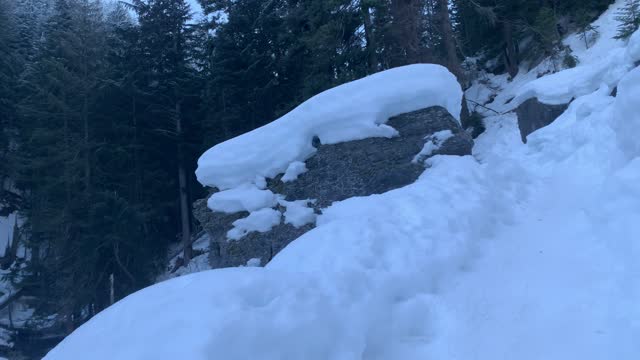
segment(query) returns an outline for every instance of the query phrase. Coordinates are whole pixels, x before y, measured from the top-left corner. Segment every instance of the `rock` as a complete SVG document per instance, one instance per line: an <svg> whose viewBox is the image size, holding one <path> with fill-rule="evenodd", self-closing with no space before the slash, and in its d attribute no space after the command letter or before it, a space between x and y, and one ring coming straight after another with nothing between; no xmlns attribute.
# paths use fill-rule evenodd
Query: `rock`
<svg viewBox="0 0 640 360"><path fill-rule="evenodd" d="M424 170L424 165L413 161L414 157L422 150L428 136L440 131L449 130L454 134L430 155L470 155L474 143L471 136L465 132L444 108L434 107L393 117L386 123L399 131L399 136L392 138L373 138L328 145L315 141L317 152L306 161L307 171L293 181L287 182L280 181L282 174L268 181L268 188L275 193L282 195L287 201L315 199L314 210L319 213L334 202L357 196L365 196L382 193L414 183ZM215 213L207 208L205 198L196 202L194 206L194 215L210 235L211 241L210 263L213 268L245 265L251 258L260 258L263 266L290 242L313 228L313 223L298 228L282 223L266 233L251 233L236 241L228 241L226 235L235 220L248 216L247 212L231 214Z"/></svg>
<svg viewBox="0 0 640 360"><path fill-rule="evenodd" d="M518 123L523 143L527 143L527 136L537 130L550 124L562 114L568 108L568 104L556 105L549 105L539 102L536 98L532 98L519 105L516 111L518 118Z"/></svg>

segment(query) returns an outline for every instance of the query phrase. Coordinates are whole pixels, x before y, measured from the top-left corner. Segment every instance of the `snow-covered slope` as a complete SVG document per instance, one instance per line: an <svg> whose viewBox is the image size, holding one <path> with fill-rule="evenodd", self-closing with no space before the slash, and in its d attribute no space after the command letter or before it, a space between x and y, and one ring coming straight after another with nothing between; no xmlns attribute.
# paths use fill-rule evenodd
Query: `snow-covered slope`
<svg viewBox="0 0 640 360"><path fill-rule="evenodd" d="M551 125L530 135L528 145L521 144L514 113L487 117L488 131L477 141L473 157L436 156L428 161L430 166L416 183L384 194L350 199L333 204L318 217L317 227L289 245L264 268L239 268L210 271L170 280L135 293L95 317L62 342L45 359L268 359L526 359L635 360L640 356L640 170L640 147L636 138L640 132L640 67L621 73L617 98L611 97L611 84L604 84L576 97L566 112ZM536 73L522 73L511 84L494 78L471 89L467 96L491 92L490 84L503 87L489 106L503 111L522 86L535 79ZM588 66L602 59L593 52L612 47L597 45L583 53L581 66ZM637 33L629 44L615 42L615 47L627 53L640 44ZM613 27L610 11L598 21ZM579 81L590 82L592 73L585 71Z"/></svg>

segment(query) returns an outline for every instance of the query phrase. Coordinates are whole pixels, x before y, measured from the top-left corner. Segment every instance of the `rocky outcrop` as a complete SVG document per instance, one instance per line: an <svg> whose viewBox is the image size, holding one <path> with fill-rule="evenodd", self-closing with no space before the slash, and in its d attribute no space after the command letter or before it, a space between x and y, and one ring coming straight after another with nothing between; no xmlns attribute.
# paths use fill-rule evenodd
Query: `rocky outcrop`
<svg viewBox="0 0 640 360"><path fill-rule="evenodd" d="M548 105L540 102L535 97L520 104L516 110L516 113L518 117L518 123L523 143L527 143L527 136L537 130L550 124L562 114L568 108L568 104L556 105Z"/></svg>
<svg viewBox="0 0 640 360"><path fill-rule="evenodd" d="M268 181L267 188L288 201L314 199L312 206L317 214L332 203L352 197L383 193L413 183L424 170L424 164L416 159L416 155L421 152L426 142L434 141L433 151L426 154L421 160L438 154L449 155L470 155L473 143L470 135L464 131L444 108L434 107L390 118L387 124L399 131L399 136L392 138L373 138L328 145L314 143L318 150L306 163L307 171L293 181L281 182L282 175ZM227 232L233 228L233 222L250 215L246 212L231 214L216 213L208 209L205 199L195 202L194 214L211 237L210 263L213 268L245 265L251 259L260 259L260 264L265 265L268 261L293 240L313 228L313 223L296 228L292 225L281 223L265 233L253 232L236 241L227 239ZM439 142L430 138L434 134L447 130L451 132ZM283 212L284 208L277 208Z"/></svg>

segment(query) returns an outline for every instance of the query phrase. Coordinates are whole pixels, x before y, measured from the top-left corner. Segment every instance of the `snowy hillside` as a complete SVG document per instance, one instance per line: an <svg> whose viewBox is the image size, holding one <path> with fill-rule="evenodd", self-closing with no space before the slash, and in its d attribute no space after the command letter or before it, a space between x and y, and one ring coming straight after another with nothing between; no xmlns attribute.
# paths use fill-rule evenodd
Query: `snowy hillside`
<svg viewBox="0 0 640 360"><path fill-rule="evenodd" d="M473 157L438 156L427 160L427 169L415 184L379 195L354 198L332 204L318 218L317 227L291 243L264 268L236 268L209 271L173 279L138 292L111 306L74 332L46 356L47 360L85 359L339 359L526 359L635 360L640 356L640 147L640 66L640 31L627 43L610 39L616 25L612 18L619 1L597 21L602 37L588 49L571 37L566 40L581 62L577 68L538 78L546 63L507 82L506 76L488 76L469 90L466 96L502 114L486 111L487 131L476 142ZM311 155L312 150L299 147L321 131L337 130L341 124L324 122L327 116L312 117L311 125L298 122L285 119L212 149L202 157L198 176L203 182L233 191L252 182L251 194L264 195L259 188L263 178L286 170L288 165ZM391 72L365 80L367 89L403 89L401 98L352 96L354 83L334 90L328 98L319 95L312 103L325 116L335 107L334 99L348 100L355 123L336 142L355 136L351 129L366 131L365 136L393 136L380 119L419 106L442 105L457 113L462 94L451 83L453 76L434 66L424 66L408 84ZM551 125L530 135L526 145L521 142L513 106L531 96L556 104L574 98L567 111ZM229 205L255 209L246 192ZM419 104L403 98L412 92L426 95ZM280 150L278 158L268 158L272 149ZM362 104L375 111L358 116L364 108ZM616 86L617 97L610 96Z"/></svg>

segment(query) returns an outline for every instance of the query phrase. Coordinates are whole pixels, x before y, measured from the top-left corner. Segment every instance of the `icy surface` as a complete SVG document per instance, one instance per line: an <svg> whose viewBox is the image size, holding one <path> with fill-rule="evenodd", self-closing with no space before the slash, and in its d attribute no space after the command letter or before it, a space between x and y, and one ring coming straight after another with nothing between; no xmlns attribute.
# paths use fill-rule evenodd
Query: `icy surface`
<svg viewBox="0 0 640 360"><path fill-rule="evenodd" d="M204 153L198 161L197 178L204 185L221 189L230 189L255 180L256 176L271 177L284 172L292 162L305 160L316 151L311 142L316 135L324 145L372 137L393 137L398 133L392 128L384 124L391 116L434 106L443 106L458 120L460 115L462 91L454 76L443 67L436 65L418 64L388 70L329 90L313 97L281 118L267 125L215 146Z"/></svg>
<svg viewBox="0 0 640 360"><path fill-rule="evenodd" d="M248 184L232 189L219 192L212 195L208 200L208 206L211 210L226 213L232 213L244 211L250 212L261 209L276 206L278 198L271 190L261 190L254 185Z"/></svg>
<svg viewBox="0 0 640 360"><path fill-rule="evenodd" d="M252 232L267 232L277 225L281 222L281 214L279 211L269 208L265 208L250 213L248 217L237 220L233 222L233 228L227 232L227 238L233 240L239 240L246 235Z"/></svg>
<svg viewBox="0 0 640 360"><path fill-rule="evenodd" d="M399 359L638 360L640 344L640 152L634 139L640 127L636 98L640 90L640 69L622 75L617 98L611 96L610 84L601 84L588 94L578 95L566 112L552 124L531 134L527 145L521 143L514 113L487 116L487 131L476 142L473 157L436 156L427 160L427 170L414 184L379 195L356 198L334 203L317 218L317 227L290 244L264 268L240 268L209 271L161 283L134 294L97 315L61 343L45 359L145 360L150 359L308 359L312 360ZM498 77L488 79L487 84L501 87L490 105L502 111L518 87L537 78L537 69L520 75L511 84ZM624 46L613 46L594 45L592 49L608 49ZM594 54L589 54L585 63L600 59Z"/></svg>

